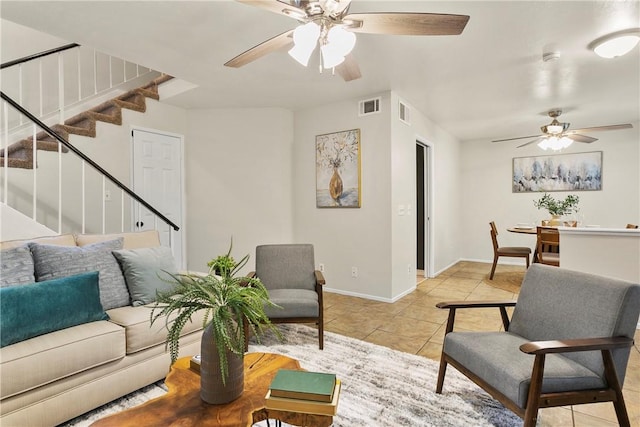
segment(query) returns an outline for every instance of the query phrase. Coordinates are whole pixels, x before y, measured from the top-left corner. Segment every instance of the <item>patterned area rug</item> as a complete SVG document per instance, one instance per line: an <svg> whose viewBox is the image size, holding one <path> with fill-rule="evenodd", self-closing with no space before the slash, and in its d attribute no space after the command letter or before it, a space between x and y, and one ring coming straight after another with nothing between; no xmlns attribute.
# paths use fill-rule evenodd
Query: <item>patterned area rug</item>
<svg viewBox="0 0 640 427"><path fill-rule="evenodd" d="M337 414L334 418L333 427L372 427L385 425L446 427L451 426L502 426L507 427L522 426L522 421L453 368L449 366L445 380L443 394L439 395L434 392L438 370L438 363L420 356L412 355L329 332L325 332L325 350L318 350L316 329L301 325L280 325L285 341L280 343L272 333L261 338L261 345L252 340L249 351L279 353L299 360L302 368L315 371L336 373L343 384ZM105 416L139 404L164 393L163 383L157 383L95 410L64 425L77 427L90 425L94 421Z"/></svg>

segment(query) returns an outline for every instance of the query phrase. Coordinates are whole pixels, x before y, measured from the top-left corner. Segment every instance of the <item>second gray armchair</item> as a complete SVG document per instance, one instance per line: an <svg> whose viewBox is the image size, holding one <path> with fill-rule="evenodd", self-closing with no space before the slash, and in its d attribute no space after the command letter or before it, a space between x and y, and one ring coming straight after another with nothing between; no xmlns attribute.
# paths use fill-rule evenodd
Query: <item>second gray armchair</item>
<svg viewBox="0 0 640 427"><path fill-rule="evenodd" d="M256 271L249 273L258 277L268 290L270 299L274 303L280 307L266 307L266 312L272 323L312 323L317 326L318 334L319 348L323 349L324 340L323 309L323 295L322 290L325 280L321 272L315 269L314 249L312 244L271 244L258 246L256 250Z"/></svg>

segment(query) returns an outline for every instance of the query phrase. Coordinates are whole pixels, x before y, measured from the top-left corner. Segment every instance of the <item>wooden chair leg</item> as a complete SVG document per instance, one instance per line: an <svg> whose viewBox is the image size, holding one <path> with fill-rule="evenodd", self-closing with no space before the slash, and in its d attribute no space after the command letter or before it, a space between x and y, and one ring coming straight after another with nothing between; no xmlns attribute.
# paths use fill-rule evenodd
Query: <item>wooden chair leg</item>
<svg viewBox="0 0 640 427"><path fill-rule="evenodd" d="M437 381L436 392L437 394L441 394L442 392L445 374L446 374L447 363L445 359L445 355L443 352L441 355L440 364Z"/></svg>
<svg viewBox="0 0 640 427"><path fill-rule="evenodd" d="M324 344L324 331L323 322L321 319L318 323L319 346L319 350L323 350Z"/></svg>
<svg viewBox="0 0 640 427"><path fill-rule="evenodd" d="M609 386L613 389L616 395L616 399L613 402L619 425L622 427L630 427L630 422L623 395L618 378L612 356L610 350L602 350L602 354L605 368L605 377Z"/></svg>
<svg viewBox="0 0 640 427"><path fill-rule="evenodd" d="M543 376L544 372L545 356L544 354L537 354L535 358L531 378L525 412L524 421L524 427L535 427L537 422L539 404L542 387Z"/></svg>
<svg viewBox="0 0 640 427"><path fill-rule="evenodd" d="M494 275L498 259L498 258L497 254L494 258L492 267L489 280L493 280Z"/></svg>
<svg viewBox="0 0 640 427"><path fill-rule="evenodd" d="M530 265L529 255L527 255L526 258L526 268L528 269Z"/></svg>

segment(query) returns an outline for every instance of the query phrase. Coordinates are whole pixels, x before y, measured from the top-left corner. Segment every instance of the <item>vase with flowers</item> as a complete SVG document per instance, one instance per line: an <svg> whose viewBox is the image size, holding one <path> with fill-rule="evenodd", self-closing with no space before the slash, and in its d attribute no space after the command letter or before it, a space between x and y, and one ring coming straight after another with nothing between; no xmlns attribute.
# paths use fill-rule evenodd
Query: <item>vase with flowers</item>
<svg viewBox="0 0 640 427"><path fill-rule="evenodd" d="M540 209L546 209L551 216L549 223L552 226L557 226L562 224L562 216L579 212L578 202L579 204L579 196L571 194L565 198L560 200L554 199L549 193L545 193L539 200L534 200L534 206Z"/></svg>

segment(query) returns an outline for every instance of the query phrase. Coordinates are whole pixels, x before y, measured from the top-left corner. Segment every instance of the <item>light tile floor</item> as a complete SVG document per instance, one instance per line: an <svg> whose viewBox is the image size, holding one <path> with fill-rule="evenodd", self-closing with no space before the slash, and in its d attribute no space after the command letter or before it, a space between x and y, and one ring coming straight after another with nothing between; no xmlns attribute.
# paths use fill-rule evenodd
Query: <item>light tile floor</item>
<svg viewBox="0 0 640 427"><path fill-rule="evenodd" d="M324 297L326 330L406 352L417 354L439 361L448 312L436 308L435 304L442 301L490 299L516 299L518 294L492 286L486 278L490 270L491 264L468 262L460 262L433 279L417 278L417 290L392 304L336 294L326 293ZM606 427L618 425L611 402L558 408L542 409L540 413L541 425L545 427ZM635 344L629 362L623 391L632 426L640 427L640 329L635 333ZM498 311L491 309L474 310L474 314L459 313L456 317L456 330L500 330L502 325ZM524 267L498 265L497 272L524 271ZM435 389L435 384L426 386Z"/></svg>

